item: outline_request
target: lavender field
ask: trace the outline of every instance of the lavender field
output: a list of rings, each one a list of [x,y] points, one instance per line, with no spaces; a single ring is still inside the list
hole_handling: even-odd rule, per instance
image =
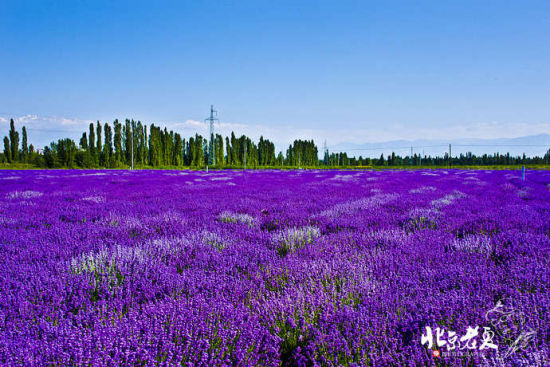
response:
[[[164,171],[65,171],[0,171],[0,364],[5,365],[77,365],[296,366],[537,365],[550,365],[550,172],[529,172],[524,182],[518,172],[504,171],[226,171],[222,172]]]

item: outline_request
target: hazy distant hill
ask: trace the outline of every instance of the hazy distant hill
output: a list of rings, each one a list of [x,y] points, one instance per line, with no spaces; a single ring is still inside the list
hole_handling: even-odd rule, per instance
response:
[[[360,144],[348,143],[342,143],[329,147],[330,152],[347,152],[349,156],[379,157],[382,153],[386,156],[392,152],[392,151],[402,156],[409,155],[411,150],[411,145],[413,148],[413,154],[438,155],[442,155],[449,150],[449,142],[452,146],[452,155],[469,152],[479,155],[486,153],[491,154],[497,152],[504,154],[508,152],[512,155],[521,155],[524,153],[528,156],[543,156],[550,147],[550,134],[540,134],[515,138],[477,139],[473,138],[463,139],[442,140],[438,139],[401,140],[373,143],[364,143]]]

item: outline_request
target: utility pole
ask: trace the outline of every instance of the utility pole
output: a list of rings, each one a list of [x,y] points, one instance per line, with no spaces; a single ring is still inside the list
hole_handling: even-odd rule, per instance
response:
[[[413,163],[413,147],[411,146],[410,160],[410,164],[412,167]]]
[[[246,171],[246,165],[247,149],[247,143],[245,140],[244,151],[244,168]]]
[[[209,157],[207,164],[207,167],[209,163],[210,163],[215,166],[216,162],[215,153],[215,145],[214,128],[214,124],[216,121],[219,122],[219,120],[217,117],[217,111],[213,109],[213,105],[211,105],[210,116],[204,120],[209,123],[210,132]]]
[[[329,152],[327,144],[327,142],[325,139],[323,147],[324,155],[323,159],[324,163],[324,165],[328,165],[329,157]]]
[[[452,165],[451,152],[451,144],[449,144],[449,167],[450,169]]]

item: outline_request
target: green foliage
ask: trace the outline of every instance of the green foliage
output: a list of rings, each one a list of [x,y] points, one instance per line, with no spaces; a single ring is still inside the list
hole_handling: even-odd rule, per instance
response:
[[[219,221],[220,221],[224,223],[229,223],[246,224],[250,227],[252,227],[254,222],[254,218],[249,215],[240,213],[239,214],[226,211],[222,212],[219,216]]]
[[[89,124],[89,131],[82,134],[78,146],[70,139],[60,139],[42,151],[30,151],[26,127],[21,127],[22,142],[11,118],[9,133],[4,139],[3,153],[0,157],[0,162],[12,164],[11,168],[15,168],[16,163],[33,163],[36,167],[57,168],[129,168],[133,162],[135,168],[202,169],[208,166],[218,169],[225,168],[250,168],[254,169],[271,168],[295,169],[354,168],[382,169],[389,168],[439,168],[458,167],[468,169],[517,169],[524,165],[529,169],[548,169],[550,165],[550,148],[543,157],[510,156],[510,154],[499,154],[476,156],[470,153],[449,158],[448,153],[440,157],[421,156],[417,154],[402,157],[393,153],[385,157],[382,153],[378,159],[364,157],[350,157],[344,152],[329,153],[325,148],[323,160],[318,160],[318,149],[313,140],[296,140],[288,148],[284,156],[282,151],[276,154],[274,143],[261,136],[257,144],[245,135],[238,137],[232,132],[230,137],[224,137],[218,134],[213,137],[213,141],[198,134],[187,139],[183,138],[179,133],[151,125],[148,132],[147,126],[138,121],[126,119],[123,125],[116,119],[111,127],[106,122],[103,126],[99,121]],[[215,154],[213,159],[210,155],[212,149]]]
[[[21,158],[21,162],[27,162],[28,158],[28,147],[27,134],[25,126],[23,126],[22,129],[22,143]]]
[[[10,125],[9,138],[10,142],[11,160],[18,162],[19,160],[19,133],[15,130],[14,121],[12,118],[10,121]]]
[[[4,143],[4,158],[6,162],[11,163],[12,161],[11,151],[9,138],[8,137],[4,137],[3,141]]]
[[[277,250],[280,255],[284,256],[295,251],[300,248],[308,244],[313,242],[313,240],[320,236],[320,230],[316,227],[310,226],[299,228],[288,228],[278,233],[273,237],[277,245]]]
[[[285,163],[286,165],[302,167],[303,166],[314,166],[318,164],[318,150],[313,140],[309,141],[301,140],[295,140],[293,144],[287,149]]]

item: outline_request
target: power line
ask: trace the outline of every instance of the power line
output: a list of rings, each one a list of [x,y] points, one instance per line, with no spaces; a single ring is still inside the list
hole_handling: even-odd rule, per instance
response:
[[[449,145],[443,144],[439,145],[431,145],[415,146],[387,147],[365,148],[350,148],[348,149],[339,147],[336,150],[336,146],[331,146],[332,150],[347,151],[364,151],[387,150],[408,150],[413,148],[416,149],[446,147]],[[455,147],[550,147],[550,145],[540,144],[475,144],[455,144]]]
[[[421,148],[442,147],[446,147],[446,143],[441,145],[421,146],[416,146],[410,147],[412,146],[391,147],[387,147],[365,148],[355,148],[343,149],[339,147],[335,146],[331,146],[332,150],[336,150],[355,151],[362,151],[383,150],[392,150],[390,149],[399,150],[408,150],[411,148],[417,149]]]
[[[547,147],[550,145],[540,144],[480,144],[476,145],[460,144],[455,144],[455,146],[466,147]]]

